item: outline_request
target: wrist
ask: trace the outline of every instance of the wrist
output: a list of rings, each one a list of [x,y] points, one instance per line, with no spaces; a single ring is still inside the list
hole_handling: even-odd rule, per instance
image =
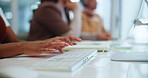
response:
[[[18,43],[16,47],[18,47],[18,50],[19,54],[24,54],[25,52],[26,44],[22,42],[20,43]]]

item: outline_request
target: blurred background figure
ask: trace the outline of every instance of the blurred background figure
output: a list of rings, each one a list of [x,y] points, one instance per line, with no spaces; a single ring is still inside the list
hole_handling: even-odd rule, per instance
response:
[[[18,37],[22,40],[26,40],[27,37],[30,30],[30,21],[32,18],[33,14],[33,10],[35,10],[40,6],[37,6],[41,4],[41,1],[39,0],[0,0],[0,7],[4,8],[3,9],[4,14],[6,17],[6,18],[10,24],[11,27],[13,31],[17,36]],[[127,16],[125,13],[128,13],[123,11],[122,11],[125,5],[126,8],[128,6],[124,3],[128,3],[133,5],[131,6],[137,5],[137,4],[139,0],[135,0],[134,2],[136,2],[134,5],[132,0],[95,0],[100,4],[96,6],[98,7],[92,12],[94,12],[100,15],[105,29],[112,34],[112,39],[116,40],[120,39],[123,34],[122,33],[126,32],[129,27],[130,26],[124,25],[123,26],[121,14],[125,14]],[[145,1],[143,7],[140,17],[141,15],[140,19],[145,20],[147,20],[148,16],[148,11],[146,2]],[[139,32],[139,30],[135,30],[138,34],[142,34],[146,32],[144,31]],[[72,18],[69,26],[73,23],[72,22],[74,19],[76,17],[75,14],[73,19]],[[70,1],[78,2],[81,0],[72,0]],[[79,20],[77,20],[76,19],[76,23],[78,24]],[[134,37],[131,33],[130,38]],[[129,8],[125,10],[129,10],[130,13],[130,8]],[[71,13],[72,13],[76,11],[71,11]],[[73,15],[70,15],[70,17],[73,16]],[[123,23],[126,24],[127,24],[127,22]],[[79,26],[77,25],[75,25],[73,26]],[[78,33],[76,32],[77,33],[72,33],[74,34]],[[64,34],[61,35],[65,35],[65,32]],[[131,11],[130,15],[132,13]],[[55,1],[57,0],[52,0]],[[81,5],[80,7],[82,8]],[[73,27],[75,28],[77,27]],[[90,38],[92,38],[91,36]],[[124,17],[125,19],[125,16]],[[81,18],[80,20],[81,21]]]
[[[28,40],[41,40],[50,38],[58,36],[72,35],[73,36],[80,37],[81,29],[81,12],[78,3],[72,2],[69,0],[41,0],[41,4],[39,6],[34,12],[33,19],[32,17],[30,31],[28,38]],[[69,12],[73,12],[74,15],[73,19],[70,19],[69,14]]]
[[[111,38],[111,34],[105,30],[105,29],[100,16],[97,14],[93,12],[96,8],[97,4],[96,0],[81,0],[82,3],[84,7],[84,9],[82,13],[82,29],[81,38],[85,40],[109,40],[113,39]]]

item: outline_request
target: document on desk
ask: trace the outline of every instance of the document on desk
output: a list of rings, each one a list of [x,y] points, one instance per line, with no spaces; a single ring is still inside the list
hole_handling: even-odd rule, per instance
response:
[[[66,52],[63,54],[58,55],[47,59],[33,65],[32,68],[35,69],[40,70],[55,71],[70,72],[72,72],[76,70],[82,66],[86,64],[97,56],[97,54],[98,54],[96,49],[77,49],[73,50],[70,50]]]

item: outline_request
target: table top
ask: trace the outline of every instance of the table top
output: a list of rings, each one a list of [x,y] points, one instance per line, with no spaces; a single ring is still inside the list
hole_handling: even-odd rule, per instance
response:
[[[103,52],[98,52],[98,54],[94,59],[90,61],[86,64],[80,68],[76,71],[72,72],[62,72],[44,71],[34,70],[37,71],[38,77],[36,78],[148,78],[148,62],[123,62],[111,61],[111,56],[115,53],[112,51],[108,51],[108,52],[101,53]],[[21,66],[33,70],[35,69],[30,68],[32,65],[36,63],[46,59],[52,56],[53,55],[48,55],[44,54],[46,55],[32,56],[20,56],[11,58],[1,59],[0,62],[0,69],[5,68],[16,66]]]

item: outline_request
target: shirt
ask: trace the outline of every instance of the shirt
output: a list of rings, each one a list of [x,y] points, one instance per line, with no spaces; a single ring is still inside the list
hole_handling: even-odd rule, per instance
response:
[[[0,15],[0,42],[2,42],[6,35],[6,26],[4,21],[2,17]]]
[[[7,20],[1,7],[0,8],[0,15],[3,19],[7,27],[10,26],[9,22]]]

